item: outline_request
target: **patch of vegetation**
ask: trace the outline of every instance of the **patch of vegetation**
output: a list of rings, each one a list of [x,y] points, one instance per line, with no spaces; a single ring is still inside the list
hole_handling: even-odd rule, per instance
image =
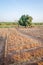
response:
[[[0,22],[0,28],[8,28],[17,26],[19,24],[16,22]]]
[[[33,25],[43,25],[43,22],[39,23],[33,23]]]
[[[19,20],[18,23],[19,25],[27,27],[25,26],[31,26],[32,24],[32,20],[33,18],[31,16],[27,15],[22,15]]]
[[[12,28],[12,27],[18,27],[18,21],[17,22],[0,22],[0,28]],[[29,23],[29,22],[21,21],[21,19],[19,20],[19,25],[23,27],[25,26],[26,27],[26,26],[40,26],[40,25],[43,25],[43,23],[32,23],[32,22]],[[23,16],[24,17],[24,16]],[[24,18],[23,19],[24,19]],[[22,23],[23,22],[23,23]]]

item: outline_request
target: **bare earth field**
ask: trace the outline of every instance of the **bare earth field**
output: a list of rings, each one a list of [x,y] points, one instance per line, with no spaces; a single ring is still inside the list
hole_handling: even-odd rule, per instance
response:
[[[43,65],[43,27],[35,27],[35,28],[0,28],[0,37],[3,37],[5,39],[6,42],[5,42],[5,45],[4,45],[5,46],[4,48],[6,49],[5,51],[3,50],[4,51],[3,53],[5,53],[5,55],[4,56],[6,56],[7,59],[6,59],[7,60],[6,63],[7,63],[7,65],[9,64],[9,65]],[[2,48],[1,48],[0,51]],[[1,51],[0,54],[1,54]],[[1,57],[2,55],[0,56]],[[1,41],[1,40],[0,41]],[[0,43],[1,43],[1,42]]]
[[[31,38],[38,40],[40,40],[40,42],[43,42],[43,26],[36,26],[38,27],[26,28],[19,28],[19,31],[23,34],[27,35]]]

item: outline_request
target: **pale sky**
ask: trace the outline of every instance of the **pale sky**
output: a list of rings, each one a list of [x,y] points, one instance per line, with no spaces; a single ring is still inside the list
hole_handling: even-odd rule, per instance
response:
[[[17,20],[22,16],[20,15],[27,14],[33,17],[33,22],[43,22],[43,0],[0,0],[0,21],[12,21]]]

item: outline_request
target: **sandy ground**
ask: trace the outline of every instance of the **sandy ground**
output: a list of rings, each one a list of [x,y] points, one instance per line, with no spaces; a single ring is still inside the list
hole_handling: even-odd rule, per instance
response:
[[[28,36],[41,42],[43,42],[43,26],[38,26],[38,27],[26,28],[18,28],[19,31],[23,34],[28,35]]]
[[[35,29],[32,28],[32,29],[29,29],[27,28],[26,30],[25,28],[21,28],[18,30],[14,28],[0,28],[0,38],[2,35],[7,41],[6,43],[7,43],[7,50],[6,50],[7,55],[6,55],[9,60],[8,61],[10,62],[13,59],[15,62],[25,62],[28,61],[28,62],[31,62],[34,61],[35,62],[37,59],[43,56],[43,48],[40,49],[39,47],[41,47],[42,46],[42,42],[39,42],[37,40],[34,39],[32,39],[32,37],[27,37],[27,32],[29,36],[31,36],[32,35],[32,36],[37,38],[36,35],[37,34],[37,36],[39,36],[41,39],[43,39],[43,36],[41,36],[41,34],[43,35],[43,31],[41,27],[40,30],[41,30],[40,33],[36,31],[39,31],[39,29],[36,28]],[[38,48],[37,50],[32,51],[32,49]],[[21,30],[26,32],[25,33],[21,32]],[[30,49],[30,51],[27,51],[28,49]],[[26,51],[26,52],[23,52],[23,51]],[[41,65],[43,65],[42,62]],[[35,32],[37,32],[36,34]],[[31,35],[29,35],[30,33]],[[29,32],[29,31],[31,31]],[[42,33],[40,34],[40,33]],[[32,60],[32,59],[34,59]],[[20,30],[20,31],[19,30]],[[30,32],[31,32],[31,33]],[[34,33],[33,33],[34,32]],[[38,34],[39,33],[39,34]],[[33,34],[33,35],[32,34]],[[25,36],[26,35],[26,36]],[[21,51],[22,51],[22,52]],[[34,61],[35,60],[35,61]],[[40,65],[40,64],[39,65]]]

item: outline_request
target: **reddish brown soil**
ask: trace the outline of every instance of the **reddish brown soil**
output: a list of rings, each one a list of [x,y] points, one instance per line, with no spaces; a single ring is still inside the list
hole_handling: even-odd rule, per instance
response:
[[[19,61],[20,62],[28,61],[34,58],[35,61],[39,57],[43,56],[43,49],[39,49],[35,51],[31,51],[31,52],[23,52],[23,53],[20,52],[17,54],[16,52],[15,54],[12,51],[20,51],[20,50],[24,50],[24,49],[31,49],[31,48],[40,47],[41,46],[41,43],[38,42],[39,42],[33,39],[28,38],[28,37],[21,35],[21,33],[14,28],[9,28],[9,29],[8,28],[2,28],[2,29],[0,28],[0,37],[2,35],[3,37],[6,37],[7,36],[6,40],[7,39],[7,51],[6,52],[8,55],[9,58],[11,56],[11,58],[13,58],[14,59],[14,61]],[[39,63],[39,65],[41,64],[41,65],[43,65],[43,63]],[[26,30],[26,29],[22,29],[22,30]],[[29,29],[30,32],[32,31]],[[36,36],[35,33],[33,33]],[[30,33],[32,35],[32,33]],[[11,55],[9,56],[9,55]],[[28,30],[28,29],[27,29]],[[37,34],[38,35],[38,34]]]

